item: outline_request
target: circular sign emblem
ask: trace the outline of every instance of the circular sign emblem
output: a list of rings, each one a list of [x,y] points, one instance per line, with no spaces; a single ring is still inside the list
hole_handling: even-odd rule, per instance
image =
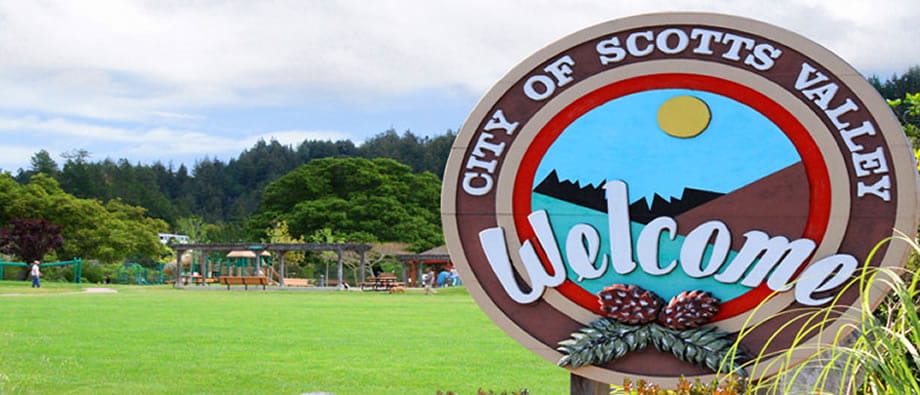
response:
[[[906,244],[886,244],[867,262],[873,248],[896,229],[912,235],[917,228],[917,170],[901,127],[883,100],[856,71],[825,49],[793,33],[752,20],[714,14],[672,13],[637,16],[597,25],[568,36],[533,55],[512,70],[477,105],[457,137],[444,175],[442,214],[449,251],[473,297],[492,320],[523,345],[547,359],[600,382],[621,382],[624,377],[649,377],[663,384],[682,376],[711,376],[725,355],[717,345],[731,344],[745,325],[757,322],[740,340],[742,348],[768,356],[795,343],[798,328],[787,324],[805,309],[858,305],[861,295],[850,283],[864,263],[874,267],[903,265],[908,253]],[[774,374],[777,365],[761,360],[759,376]],[[866,296],[876,305],[883,292]],[[828,331],[842,326],[832,318]],[[672,340],[689,346],[668,347]]]

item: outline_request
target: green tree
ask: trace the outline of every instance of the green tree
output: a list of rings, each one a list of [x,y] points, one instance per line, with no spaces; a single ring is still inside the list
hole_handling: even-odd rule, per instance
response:
[[[97,259],[103,262],[117,262],[132,254],[140,254],[157,258],[162,254],[164,246],[159,243],[158,233],[168,231],[168,226],[164,221],[148,217],[144,208],[129,205],[114,199],[105,204],[95,199],[81,199],[64,192],[56,180],[44,174],[37,174],[25,185],[11,184],[8,175],[0,175],[0,184],[9,189],[0,188],[0,201],[4,202],[0,227],[14,217],[31,218],[44,218],[62,227],[63,244],[57,250],[58,256]]]
[[[294,236],[308,236],[328,227],[334,234],[374,239],[365,241],[400,241],[412,245],[415,250],[424,250],[441,244],[439,205],[440,181],[431,173],[414,174],[409,167],[390,159],[326,158],[311,161],[268,185],[265,191],[260,213],[252,218],[249,228],[262,232],[274,220],[285,220]]]
[[[439,179],[443,174],[443,170],[455,136],[450,130],[444,135],[433,138],[421,137],[407,131],[399,136],[395,130],[390,129],[367,140],[358,150],[360,156],[370,159],[379,158],[390,158],[411,167],[413,171],[419,173],[427,171],[437,175]]]
[[[892,107],[901,122],[905,132],[913,141],[916,144],[920,138],[920,128],[917,121],[920,121],[920,92],[916,93],[906,93],[903,98],[893,99],[888,99],[888,104]]]
[[[920,141],[920,129],[917,122],[911,122],[911,120],[920,120],[920,93],[906,93],[903,99],[889,99],[888,103],[899,117],[906,135],[909,137],[913,146],[913,151],[916,159],[920,163],[920,148],[918,148]],[[918,164],[918,170],[920,170],[920,164]]]
[[[920,92],[920,66],[913,66],[908,69],[908,71],[901,75],[895,74],[887,80],[881,82],[877,76],[872,76],[868,80],[889,103],[896,102],[892,106],[894,110],[898,115],[903,125],[912,125],[915,131],[920,125],[920,116],[915,113],[911,116],[911,106],[910,97]],[[909,134],[914,131],[908,131]]]
[[[42,149],[34,154],[31,158],[31,165],[30,170],[24,171],[21,168],[17,176],[17,180],[21,183],[26,183],[33,175],[41,173],[45,174],[57,179],[59,177],[60,171],[58,165],[51,157],[47,150]]]

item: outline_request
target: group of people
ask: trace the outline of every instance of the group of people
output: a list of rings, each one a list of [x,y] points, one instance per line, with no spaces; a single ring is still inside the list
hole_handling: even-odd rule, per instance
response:
[[[452,267],[448,270],[443,270],[436,275],[433,268],[429,268],[427,272],[423,274],[421,280],[425,289],[425,294],[436,293],[438,292],[433,288],[441,287],[462,285],[460,278],[455,268]]]

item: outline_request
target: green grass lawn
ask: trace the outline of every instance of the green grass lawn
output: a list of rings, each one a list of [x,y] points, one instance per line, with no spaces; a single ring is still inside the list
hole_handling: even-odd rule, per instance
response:
[[[568,373],[530,352],[499,330],[482,312],[463,289],[449,289],[431,297],[415,292],[394,295],[370,292],[225,292],[183,291],[165,287],[111,286],[119,292],[114,294],[84,293],[80,285],[45,283],[41,289],[31,289],[28,282],[0,282],[0,394],[36,393],[43,394],[249,393],[294,394],[323,391],[338,394],[433,394],[440,390],[473,395],[480,388],[498,393],[526,388],[533,394],[558,394],[568,392]]]

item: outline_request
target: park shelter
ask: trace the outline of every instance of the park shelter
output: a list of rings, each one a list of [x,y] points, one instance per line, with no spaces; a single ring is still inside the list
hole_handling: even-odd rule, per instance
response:
[[[285,273],[284,262],[284,253],[292,251],[331,251],[336,253],[338,258],[337,272],[338,286],[341,290],[343,282],[343,255],[345,251],[353,251],[360,254],[362,277],[366,263],[365,254],[373,247],[369,244],[357,243],[223,243],[217,244],[189,243],[187,244],[171,244],[170,246],[175,252],[178,260],[186,251],[193,250],[200,251],[205,254],[209,252],[227,252],[240,251],[251,252],[253,257],[263,256],[267,252],[269,256],[273,253],[277,253],[279,257],[278,262],[278,269],[272,269],[279,274],[279,279],[282,286]],[[183,282],[181,278],[181,271],[177,271],[175,278],[175,288],[183,287]],[[202,272],[205,268],[206,263],[202,262]]]
[[[404,271],[403,278],[408,284],[419,285],[419,280],[425,270],[426,266],[434,266],[437,273],[441,269],[449,270],[451,266],[451,261],[446,246],[440,246],[418,254],[405,254],[396,256],[403,264]]]

